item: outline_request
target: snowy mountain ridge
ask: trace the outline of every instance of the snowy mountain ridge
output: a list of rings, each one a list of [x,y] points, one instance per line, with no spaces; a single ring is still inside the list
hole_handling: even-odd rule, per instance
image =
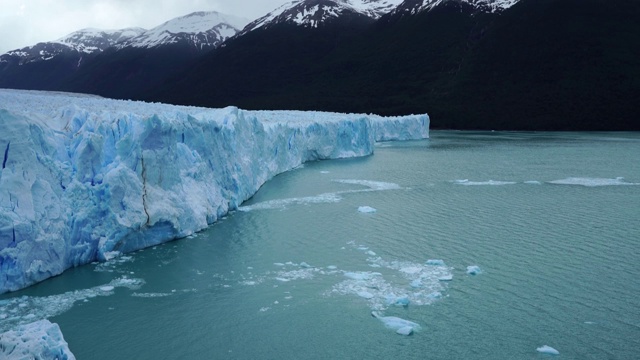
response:
[[[246,26],[239,35],[245,34],[259,28],[266,28],[276,24],[285,23],[290,23],[306,27],[315,28],[329,20],[338,18],[347,15],[364,16],[374,20],[391,11],[403,2],[401,0],[296,0],[284,4],[276,9]]]
[[[448,3],[468,4],[480,12],[494,13],[498,13],[518,3],[521,0],[404,0],[402,4],[401,4],[392,11],[393,14],[412,15],[427,11],[431,11],[441,5]]]
[[[239,17],[226,15],[214,11],[210,12],[197,12],[170,20],[154,28],[121,42],[116,45],[117,48],[131,47],[150,48],[167,44],[177,43],[182,41],[201,49],[210,47],[214,47],[218,45],[228,38],[234,35],[250,22],[249,20]]]
[[[510,7],[521,0],[295,0],[284,4],[271,12],[247,25],[237,36],[240,36],[259,28],[267,28],[277,24],[288,23],[310,28],[316,28],[320,25],[335,19],[350,16],[360,16],[375,20],[388,13],[405,14],[414,15],[425,11],[429,11],[443,4],[450,2],[466,3],[483,12],[497,13]]]
[[[39,43],[35,45],[16,50],[10,51],[0,57],[0,63],[18,59],[20,65],[33,62],[50,60],[59,55],[68,53],[77,52],[82,55],[102,52],[109,48],[123,49],[127,47],[142,48],[151,48],[181,42],[202,50],[215,47],[228,38],[234,35],[248,23],[249,19],[226,15],[212,11],[210,12],[197,12],[173,19],[149,30],[141,28],[129,28],[113,30],[105,30],[89,28],[73,32],[55,41]]]

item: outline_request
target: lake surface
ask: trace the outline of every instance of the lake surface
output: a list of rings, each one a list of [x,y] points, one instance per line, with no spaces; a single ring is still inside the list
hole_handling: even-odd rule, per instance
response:
[[[59,324],[77,359],[539,359],[552,357],[535,351],[544,344],[559,350],[561,359],[640,359],[640,133],[533,133],[432,131],[430,140],[378,144],[373,157],[311,163],[274,178],[238,211],[196,236],[130,254],[105,263],[84,266],[19,292],[0,296],[0,330],[44,317]],[[420,324],[411,336],[399,335],[371,314],[394,316]],[[467,267],[476,265],[480,272],[472,276]]]

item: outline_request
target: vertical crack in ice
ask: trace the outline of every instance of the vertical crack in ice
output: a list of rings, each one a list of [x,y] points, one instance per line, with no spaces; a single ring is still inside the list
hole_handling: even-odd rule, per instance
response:
[[[146,169],[143,156],[141,156],[141,162],[142,170],[141,175],[143,183],[143,193],[142,198],[144,211],[147,217],[146,225],[148,226],[150,223],[150,216],[148,211],[146,202],[147,200],[146,177]]]
[[[6,166],[7,161],[8,159],[8,155],[10,147],[10,143],[9,141],[5,150],[3,164],[2,163],[2,168],[3,170]]]

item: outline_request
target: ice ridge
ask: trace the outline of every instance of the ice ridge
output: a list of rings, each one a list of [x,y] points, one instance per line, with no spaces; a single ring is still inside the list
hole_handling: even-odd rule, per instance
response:
[[[9,90],[0,90],[0,151],[4,150],[3,168],[0,173],[0,293],[17,290],[61,273],[66,269],[190,235],[205,228],[252,196],[266,181],[278,174],[295,168],[308,161],[371,155],[376,141],[419,139],[428,137],[429,117],[425,115],[385,118],[373,115],[288,111],[246,111],[233,107],[210,109],[105,99],[87,95]]]

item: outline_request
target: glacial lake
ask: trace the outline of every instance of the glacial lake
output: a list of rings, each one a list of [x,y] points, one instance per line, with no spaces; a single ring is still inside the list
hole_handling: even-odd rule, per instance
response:
[[[640,133],[553,133],[432,131],[430,140],[377,144],[373,157],[315,162],[275,177],[237,211],[198,235],[118,257],[106,263],[83,266],[24,290],[0,296],[0,331],[44,317],[58,324],[77,359],[541,359],[555,357],[536,350],[546,344],[560,352],[558,359],[640,359]],[[398,317],[418,324],[411,336],[400,335],[372,315]]]

